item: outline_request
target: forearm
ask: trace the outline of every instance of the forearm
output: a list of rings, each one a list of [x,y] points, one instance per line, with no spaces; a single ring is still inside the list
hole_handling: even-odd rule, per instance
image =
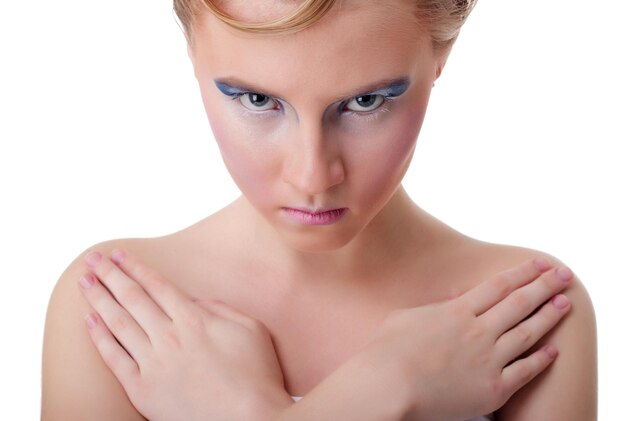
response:
[[[351,419],[379,421],[395,421],[406,419],[410,407],[407,395],[391,369],[373,365],[367,355],[359,354],[347,361],[312,390],[304,398],[283,411],[277,416],[276,421],[299,421],[327,419]]]

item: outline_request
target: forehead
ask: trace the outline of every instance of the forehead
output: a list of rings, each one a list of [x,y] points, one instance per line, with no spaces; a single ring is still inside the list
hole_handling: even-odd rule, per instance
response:
[[[231,77],[261,86],[293,99],[301,95],[309,102],[317,98],[321,101],[336,97],[338,92],[350,91],[352,87],[364,86],[375,80],[412,75],[433,71],[434,59],[429,37],[421,32],[415,22],[407,2],[398,1],[367,1],[337,2],[325,16],[308,28],[292,34],[266,36],[244,33],[228,26],[209,12],[204,12],[195,31],[195,69],[197,78]],[[222,10],[238,19],[252,21],[270,20],[289,12],[290,8],[278,7],[270,12],[265,10],[264,19],[254,14],[254,6],[258,1],[246,2],[246,7],[241,6],[239,14],[233,5]]]

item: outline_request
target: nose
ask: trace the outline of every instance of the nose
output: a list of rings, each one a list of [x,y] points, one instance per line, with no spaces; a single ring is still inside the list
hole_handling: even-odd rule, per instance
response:
[[[283,166],[282,179],[302,193],[309,195],[324,193],[333,186],[341,183],[345,177],[344,167],[341,157],[340,149],[337,144],[333,144],[325,139],[323,127],[319,125],[302,125],[294,137],[299,141],[290,142],[293,146],[289,149]]]

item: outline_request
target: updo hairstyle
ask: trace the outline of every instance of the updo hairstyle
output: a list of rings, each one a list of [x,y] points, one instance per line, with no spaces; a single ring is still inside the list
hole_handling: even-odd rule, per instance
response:
[[[196,18],[207,10],[224,22],[232,27],[245,32],[265,35],[294,33],[311,25],[323,17],[335,4],[336,0],[269,0],[266,1],[303,1],[293,12],[274,20],[266,22],[245,22],[237,20],[220,10],[212,0],[173,0],[173,8],[182,25],[185,36],[189,45],[193,48],[193,29],[196,23]],[[415,20],[431,37],[433,48],[436,52],[448,50],[453,45],[459,34],[461,28],[474,6],[477,0],[395,0],[413,3]]]

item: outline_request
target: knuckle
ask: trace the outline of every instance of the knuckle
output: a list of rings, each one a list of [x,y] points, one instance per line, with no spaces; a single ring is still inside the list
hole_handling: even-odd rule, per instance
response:
[[[181,320],[186,327],[194,329],[202,328],[204,325],[203,318],[199,312],[195,311],[183,311],[181,315]]]
[[[510,284],[509,280],[505,277],[496,277],[492,283],[492,287],[498,297],[502,299],[509,295],[510,291]]]
[[[124,331],[128,326],[130,322],[129,318],[128,316],[124,314],[120,314],[114,318],[111,324],[111,331],[115,333],[118,333]]]
[[[506,399],[506,395],[505,386],[503,381],[499,375],[494,375],[488,380],[487,385],[487,391],[489,410],[491,410],[499,407],[503,404]]]
[[[141,287],[134,285],[136,286],[127,287],[120,296],[120,301],[124,303],[127,306],[133,306],[139,303],[143,299],[144,293],[143,289]]]
[[[444,305],[448,312],[448,313],[454,320],[465,319],[469,316],[469,317],[473,317],[473,312],[472,314],[471,307],[465,301],[461,300],[453,300],[441,304]]]
[[[157,272],[149,268],[143,267],[141,271],[140,279],[142,279],[147,288],[152,291],[157,293],[162,291],[165,286],[165,282],[161,275]]]
[[[166,329],[163,333],[163,341],[169,346],[175,349],[181,349],[182,347],[182,342],[180,337],[176,330],[172,329]]]
[[[469,329],[466,334],[466,338],[471,342],[477,342],[482,340],[486,335],[486,331],[484,327],[478,324],[476,324]]]
[[[527,343],[531,338],[532,337],[532,333],[530,329],[526,326],[522,325],[515,327],[515,333],[519,342],[523,344]]]
[[[512,306],[519,310],[527,310],[529,306],[529,300],[527,296],[521,292],[515,292],[509,295],[510,298]]]
[[[526,384],[527,383],[532,379],[533,375],[533,373],[531,365],[527,363],[524,363],[519,366],[518,373],[518,377],[522,384]]]
[[[141,279],[148,280],[152,277],[151,270],[147,267],[143,265],[139,264],[135,264],[133,269],[135,276]]]
[[[493,360],[494,360],[494,356],[493,352],[487,351],[488,352],[483,352],[474,358],[472,367],[478,368],[483,367],[490,366]]]

